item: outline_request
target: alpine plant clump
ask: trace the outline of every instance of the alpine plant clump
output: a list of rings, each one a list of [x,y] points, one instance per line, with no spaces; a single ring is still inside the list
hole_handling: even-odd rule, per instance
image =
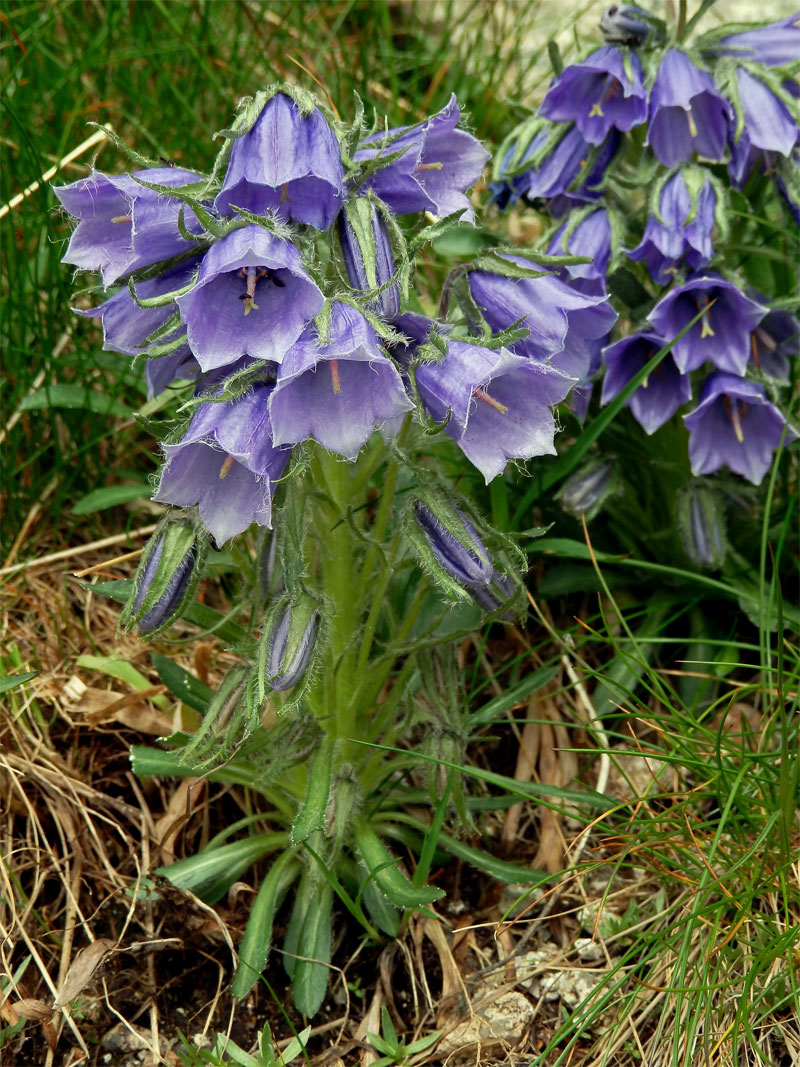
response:
[[[609,404],[632,383],[636,384],[624,402],[646,435],[667,432],[655,465],[672,464],[672,518],[680,525],[684,544],[694,543],[686,500],[720,496],[702,488],[705,477],[725,468],[758,487],[770,469],[776,450],[798,437],[787,417],[787,385],[797,381],[800,329],[798,318],[799,123],[800,13],[775,23],[722,26],[687,43],[687,24],[679,17],[674,28],[635,5],[614,5],[599,23],[606,43],[565,68],[554,50],[555,76],[539,108],[510,134],[495,157],[491,199],[501,211],[519,205],[543,216],[547,252],[585,258],[582,264],[559,268],[558,275],[574,290],[599,300],[595,321],[618,312],[617,325],[591,334],[576,318],[590,310],[573,311],[576,332],[586,340],[581,355],[560,353],[547,360],[581,380],[571,394],[571,410],[583,422],[594,386],[599,385],[599,405]],[[522,317],[522,310],[494,281],[472,288],[483,314],[497,326]],[[720,533],[710,551],[686,553],[700,566],[722,567],[725,539]],[[740,504],[744,498],[734,479],[722,474],[728,498]],[[538,334],[528,315],[529,336],[510,350],[530,350]],[[694,527],[708,508],[692,510]]]
[[[332,940],[332,870],[342,899],[370,937],[396,932],[401,910],[429,905],[442,891],[410,882],[384,841],[408,839],[407,825],[392,820],[415,756],[397,746],[412,743],[423,719],[443,719],[424,735],[427,755],[460,763],[469,737],[464,699],[456,685],[416,700],[425,678],[454,676],[455,641],[485,620],[524,613],[524,558],[511,539],[490,528],[455,485],[499,477],[508,464],[555,453],[556,407],[599,366],[601,348],[616,319],[599,276],[581,270],[574,257],[499,247],[453,273],[437,316],[438,295],[414,292],[414,266],[432,241],[454,227],[475,225],[469,191],[479,180],[490,155],[465,128],[455,97],[439,113],[408,127],[366,126],[362,107],[348,125],[327,105],[295,86],[274,85],[242,103],[209,173],[166,166],[127,150],[138,168],[127,175],[93,174],[53,191],[76,224],[63,261],[101,275],[94,304],[77,312],[101,320],[105,348],[144,362],[151,407],[162,417],[162,462],[153,498],[168,509],[141,559],[123,615],[124,624],[152,635],[187,615],[234,648],[240,659],[213,694],[184,677],[178,694],[201,714],[195,731],[174,734],[168,754],[136,749],[133,765],[144,774],[153,763],[210,774],[222,763],[264,796],[280,829],[254,837],[243,854],[232,841],[161,872],[213,901],[261,855],[276,853],[243,941],[233,992],[242,997],[258,979],[269,950],[273,917],[293,883],[286,948],[297,1006],[311,1016],[325,997]],[[631,99],[614,114],[626,129],[642,119],[643,84],[609,48],[608,61],[586,68],[586,84],[609,77]],[[236,591],[232,618],[222,619],[192,601],[205,567],[230,559]],[[471,826],[461,775],[452,770],[444,802]],[[603,118],[586,129],[596,142],[606,138]],[[530,880],[532,872],[508,865],[513,881]]]

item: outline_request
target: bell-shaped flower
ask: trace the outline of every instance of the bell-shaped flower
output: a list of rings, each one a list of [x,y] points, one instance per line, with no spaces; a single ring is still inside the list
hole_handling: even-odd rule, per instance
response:
[[[280,368],[278,380],[270,399],[270,412],[273,439],[276,445],[290,445],[312,437],[328,450],[354,460],[375,429],[388,420],[404,414],[413,407],[406,393],[398,370],[382,350],[374,330],[359,312],[346,304],[336,302],[332,305],[329,342],[321,344],[312,326],[287,354]]]
[[[493,331],[500,332],[522,319],[520,326],[529,330],[528,336],[510,346],[512,351],[538,362],[544,362],[577,380],[587,377],[590,372],[594,350],[614,325],[617,315],[604,295],[583,294],[552,275],[544,274],[537,277],[514,278],[485,271],[472,271],[469,275],[469,285],[472,296]],[[510,261],[526,267],[532,265],[522,257],[506,256]]]
[[[515,354],[505,348],[495,350],[453,339],[447,341],[446,355],[441,361],[420,363],[415,372],[417,386],[426,409],[437,422],[450,418],[444,429],[488,482],[502,472],[510,459],[526,460],[534,456],[555,453],[554,439],[555,425],[551,408],[565,398],[575,381],[557,370]]]
[[[325,297],[303,268],[300,254],[293,244],[256,225],[251,225],[233,231],[212,245],[201,262],[196,283],[192,290],[176,299],[182,320],[186,325],[189,343],[203,371],[229,365],[244,355],[260,360],[280,361],[311,319],[322,309]]]
[[[741,60],[749,60],[770,67],[786,65],[800,60],[800,11],[773,23],[759,26],[723,37],[709,51],[719,55],[728,55]]]
[[[549,206],[554,215],[559,216],[576,203],[596,200],[601,194],[600,186],[609,163],[619,147],[620,137],[618,132],[612,131],[597,154],[594,163],[588,173],[583,177],[592,149],[576,126],[570,126],[537,167],[529,170],[527,183],[523,183],[521,174],[520,180],[523,193],[528,201],[543,198],[550,200]],[[575,185],[580,175],[583,179]]]
[[[678,408],[691,399],[691,383],[689,374],[680,372],[671,354],[667,353],[652,373],[648,375],[628,400],[626,405],[649,436],[671,418]],[[629,336],[604,349],[603,356],[607,369],[603,381],[601,403],[605,405],[615,398],[665,344],[664,339],[653,333],[641,333]]]
[[[268,408],[270,386],[261,384],[234,401],[209,401],[199,406],[182,440],[164,445],[166,460],[154,499],[160,502],[188,508],[197,506],[201,519],[219,546],[254,523],[270,527],[273,483],[282,475],[290,454],[290,449],[275,446],[272,439]]]
[[[668,167],[689,160],[694,152],[708,160],[722,160],[725,148],[728,126],[732,113],[730,105],[718,92],[709,73],[700,69],[682,52],[676,49],[669,49],[660,64],[650,95],[649,108],[649,125],[646,143],[651,146],[661,163]]]
[[[338,219],[338,228],[343,260],[350,283],[354,289],[363,293],[377,289],[387,284],[395,274],[395,262],[386,221],[374,205],[366,198],[355,198],[348,203]],[[367,304],[367,309],[390,322],[399,314],[399,288],[396,282],[386,288]]]
[[[738,139],[730,137],[731,161],[729,167],[732,178],[737,185],[742,185],[759,155],[763,153],[768,165],[773,165],[777,154],[789,158],[798,140],[800,131],[785,102],[778,98],[766,84],[748,70],[739,66],[735,72],[744,119],[744,126]]]
[[[800,321],[796,315],[786,309],[770,309],[751,334],[751,361],[758,371],[766,377],[782,384],[788,385],[790,381],[790,360],[800,358]]]
[[[626,253],[632,261],[644,261],[653,279],[657,284],[667,286],[672,280],[684,260],[694,272],[706,266],[713,255],[712,236],[715,219],[716,195],[710,182],[706,180],[698,192],[693,218],[687,222],[692,212],[692,199],[683,174],[678,170],[662,187],[658,201],[658,214],[648,217],[642,241],[636,248]]]
[[[612,253],[612,230],[605,208],[598,208],[586,215],[569,230],[569,221],[561,226],[548,245],[547,250],[549,254],[571,255],[591,258],[592,263],[573,265],[563,268],[563,272],[578,291],[605,296],[605,280]]]
[[[261,215],[271,213],[324,230],[331,225],[345,197],[343,168],[339,141],[325,117],[317,107],[305,115],[291,97],[283,93],[277,93],[269,99],[250,130],[234,140],[222,188],[215,201],[215,207],[222,214],[229,213],[233,205]]]
[[[398,215],[428,211],[441,217],[462,210],[462,221],[473,221],[474,212],[465,192],[477,182],[490,155],[476,138],[457,127],[462,115],[454,94],[447,105],[437,114],[414,126],[393,129],[367,138],[355,155],[357,163],[393,155],[402,151],[402,155],[371,175],[365,183]]]
[[[578,64],[568,66],[550,87],[539,110],[539,114],[553,121],[567,122],[574,121],[586,141],[593,145],[601,145],[612,128],[627,132],[647,119],[647,96],[642,83],[642,71],[638,56],[629,52],[629,72],[619,48],[606,44]]]
[[[192,244],[181,236],[178,227],[179,201],[148,188],[134,179],[140,178],[153,184],[180,187],[203,180],[201,175],[180,168],[164,167],[139,170],[131,174],[107,175],[98,171],[69,185],[52,188],[64,209],[78,221],[62,261],[87,270],[100,270],[105,287],[129,272],[181,254],[191,249]],[[186,212],[186,223],[189,230],[200,228],[192,212]]]
[[[664,339],[674,339],[700,311],[702,315],[689,330],[671,346],[676,367],[684,374],[696,369],[708,360],[719,370],[743,377],[750,355],[750,334],[764,317],[767,308],[744,295],[736,285],[718,276],[706,276],[690,280],[685,285],[672,289],[655,307],[647,318],[657,333]]]
[[[683,417],[689,432],[689,450],[692,472],[696,475],[712,473],[724,465],[756,485],[760,484],[770,466],[773,453],[780,443],[787,422],[782,414],[767,398],[762,386],[757,383],[725,373],[714,373],[704,383],[698,408]],[[798,435],[788,426],[785,435],[786,444],[795,439]]]

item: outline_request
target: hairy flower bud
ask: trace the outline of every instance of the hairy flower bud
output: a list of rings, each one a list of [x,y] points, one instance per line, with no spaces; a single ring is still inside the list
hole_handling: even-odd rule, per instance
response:
[[[266,631],[262,640],[266,639],[264,669],[264,679],[273,691],[289,690],[302,679],[307,670],[314,650],[319,622],[319,614],[310,600],[287,605],[285,609],[274,618],[272,627]]]
[[[349,280],[354,289],[365,292],[377,289],[389,282],[395,273],[394,257],[386,223],[374,204],[364,198],[356,198],[345,205],[338,218],[338,228],[343,259]],[[399,294],[396,282],[367,303],[367,308],[382,318],[389,320],[396,318],[399,312]]]
[[[433,510],[418,502],[414,511],[415,522],[423,533],[435,561],[446,573],[460,584],[467,587],[488,585],[493,579],[494,569],[485,547],[473,527],[460,510],[453,506],[451,517],[455,526],[461,526],[458,535],[450,530],[442,521],[443,515],[434,515]]]
[[[635,4],[615,4],[605,10],[600,19],[600,28],[608,44],[621,44],[633,47],[640,47],[647,43],[661,43],[665,38],[665,24]]]
[[[686,553],[694,565],[705,569],[718,570],[723,564],[726,544],[723,515],[717,494],[705,486],[696,483],[688,485],[679,496],[677,502],[679,528]]]
[[[582,468],[571,478],[566,483],[557,496],[562,508],[569,514],[578,517],[583,513],[588,521],[600,510],[607,498],[615,492],[615,467],[613,462],[609,460],[592,461]]]
[[[165,627],[176,618],[192,594],[200,572],[199,564],[204,553],[205,544],[192,523],[182,520],[177,521],[166,519],[159,526],[146,546],[134,579],[132,596],[123,614],[122,620],[127,629],[137,624],[140,634],[151,634]]]

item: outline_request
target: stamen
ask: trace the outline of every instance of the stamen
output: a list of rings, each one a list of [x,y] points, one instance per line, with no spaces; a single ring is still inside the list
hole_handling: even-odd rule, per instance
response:
[[[415,171],[419,171],[436,170],[442,169],[444,165],[442,162],[431,162],[429,163],[424,163],[416,165]]]
[[[243,298],[244,302],[244,313],[246,317],[252,309],[258,310],[258,306],[254,301],[256,284],[259,277],[264,275],[258,273],[264,268],[248,267],[243,269],[246,273],[247,284],[246,288],[246,292]]]
[[[333,393],[338,395],[341,391],[341,383],[339,374],[338,361],[335,359],[331,359],[329,363],[332,383]]]
[[[758,349],[756,332],[754,331],[751,335],[751,344],[753,360],[760,371],[760,361]]]
[[[756,336],[761,343],[769,353],[773,353],[778,346],[776,339],[768,333],[759,325],[754,332],[753,339],[754,345]]]
[[[224,479],[230,471],[235,461],[234,456],[229,454],[226,457],[221,467],[219,475],[220,480]]]
[[[710,305],[708,295],[704,296],[705,306],[701,308],[700,297],[697,298],[696,303],[699,312],[702,309],[703,313],[701,320],[701,339],[711,336],[711,337],[715,336],[714,331],[708,321],[707,316]]]
[[[698,135],[698,130],[692,113],[691,106],[687,110],[687,117],[689,128],[690,134],[692,138],[696,138]]]
[[[119,215],[121,216],[112,217],[111,222],[114,223],[126,223],[131,222],[132,217],[131,214]]]
[[[279,202],[280,204],[285,203],[289,201],[289,193],[287,183],[284,183],[280,186],[281,190],[281,197]]]
[[[595,103],[591,109],[589,113],[589,117],[595,117],[593,116],[603,117],[603,113],[601,103]]]
[[[725,396],[723,404],[727,414],[733,426],[736,438],[739,443],[743,443],[743,432],[741,424],[741,419],[745,417],[747,407],[746,403],[741,403],[737,401],[732,401],[730,397]]]
[[[508,411],[508,407],[491,397],[483,390],[475,386],[472,391],[472,395],[476,398],[482,401],[502,414],[504,414]]]

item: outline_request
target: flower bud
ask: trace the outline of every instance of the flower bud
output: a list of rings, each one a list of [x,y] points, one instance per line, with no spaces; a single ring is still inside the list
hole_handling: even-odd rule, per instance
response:
[[[133,593],[121,619],[127,629],[137,624],[140,634],[152,634],[164,628],[177,617],[193,593],[201,569],[199,565],[204,554],[205,543],[190,521],[164,519],[148,542],[133,581]]]
[[[272,628],[266,634],[265,681],[275,691],[283,691],[291,688],[301,680],[307,670],[314,650],[319,622],[319,614],[310,600],[290,604],[274,617]]]
[[[395,265],[393,253],[385,220],[373,204],[365,198],[356,198],[348,202],[339,214],[338,226],[343,258],[350,283],[354,289],[366,292],[377,289],[389,282],[395,274]],[[395,282],[367,303],[367,309],[387,320],[393,320],[399,313],[399,287]]]
[[[600,27],[607,44],[620,44],[636,47],[644,45],[652,35],[651,43],[661,42],[665,38],[664,23],[636,5],[628,4],[614,5],[604,10],[600,20]]]
[[[475,530],[460,510],[453,506],[444,523],[445,511],[436,516],[429,507],[417,502],[414,513],[415,521],[427,540],[427,544],[435,562],[452,578],[465,587],[486,586],[493,580],[495,572],[487,551]]]
[[[710,489],[702,484],[694,483],[686,487],[679,496],[677,501],[679,528],[686,553],[694,565],[705,569],[718,570],[723,564],[725,553],[725,542],[724,519],[717,495]]]
[[[476,603],[487,613],[491,613],[510,603],[515,591],[513,581],[506,575],[494,569],[490,583],[486,585],[473,585],[469,587],[469,592]],[[506,610],[501,617],[506,620],[514,619],[514,610]]]
[[[583,513],[588,521],[596,515],[608,498],[617,491],[614,463],[610,459],[590,462],[567,481],[557,496],[563,510],[579,518]]]

